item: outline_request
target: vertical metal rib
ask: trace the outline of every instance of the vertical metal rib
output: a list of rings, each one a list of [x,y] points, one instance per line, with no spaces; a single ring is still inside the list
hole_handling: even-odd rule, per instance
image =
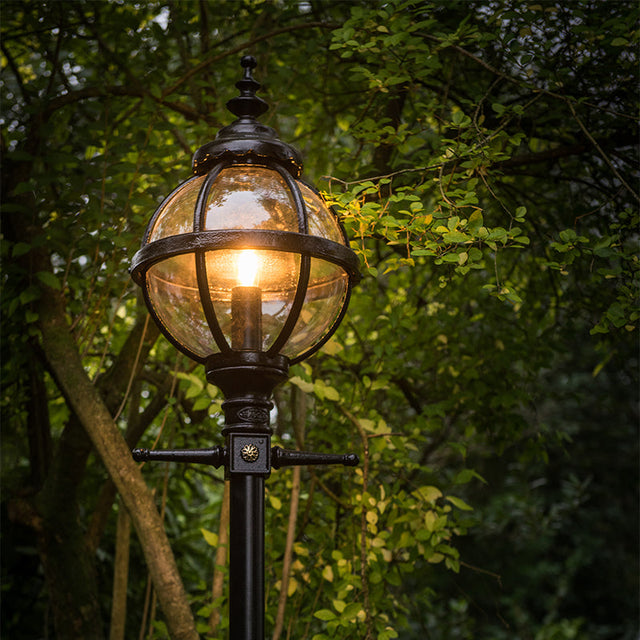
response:
[[[310,259],[308,255],[300,254],[300,267],[297,288],[290,312],[280,333],[267,353],[271,355],[279,352],[285,345],[292,333],[297,322],[305,300],[310,272]],[[306,206],[298,184],[288,171],[276,164],[275,168],[285,181],[291,192],[296,208],[300,233],[308,234],[308,216]]]
[[[196,274],[198,287],[202,306],[211,334],[220,351],[224,353],[231,350],[217,319],[209,289],[206,265],[206,251],[202,249],[196,249],[195,254]],[[222,163],[215,166],[208,174],[199,192],[194,211],[194,232],[198,233],[204,230],[207,198],[214,182],[222,170],[230,165]]]

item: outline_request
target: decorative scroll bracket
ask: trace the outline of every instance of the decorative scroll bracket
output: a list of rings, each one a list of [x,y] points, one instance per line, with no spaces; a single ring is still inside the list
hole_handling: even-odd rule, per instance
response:
[[[288,466],[300,466],[309,465],[316,466],[338,464],[351,467],[359,465],[359,457],[355,454],[330,454],[282,449],[279,445],[272,447],[270,451],[270,459],[266,465],[264,461],[255,472],[251,469],[251,464],[258,461],[258,457],[252,460],[258,448],[251,448],[251,442],[243,443],[240,453],[244,462],[242,469],[237,469],[236,473],[251,475],[269,475],[271,468],[278,469]],[[218,446],[208,449],[182,450],[164,450],[158,451],[146,449],[132,449],[133,459],[138,462],[159,461],[205,464],[218,468],[222,466],[228,467],[230,462],[227,447]]]
[[[290,450],[286,450],[276,446],[271,448],[271,468],[278,469],[285,466],[322,465],[341,464],[345,466],[357,466],[359,463],[359,457],[355,454],[329,454]]]

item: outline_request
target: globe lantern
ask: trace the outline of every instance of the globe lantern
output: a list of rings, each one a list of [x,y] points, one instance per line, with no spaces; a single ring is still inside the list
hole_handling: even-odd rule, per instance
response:
[[[219,131],[214,141],[198,149],[193,159],[193,175],[164,200],[151,219],[131,269],[132,279],[142,287],[148,310],[166,337],[184,354],[206,365],[208,373],[229,362],[275,364],[281,368],[310,356],[328,340],[339,325],[348,304],[351,287],[358,277],[356,256],[349,247],[343,229],[318,192],[300,179],[303,165],[298,151],[278,139],[274,130],[255,120],[269,107],[254,94],[260,86],[250,74],[256,59],[247,55],[241,61],[245,76],[236,84],[241,94],[226,104],[239,119]]]

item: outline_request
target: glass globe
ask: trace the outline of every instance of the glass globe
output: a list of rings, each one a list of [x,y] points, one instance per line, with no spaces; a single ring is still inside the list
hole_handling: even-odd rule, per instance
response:
[[[348,301],[351,280],[358,270],[340,225],[319,194],[305,184],[274,168],[249,164],[233,164],[187,180],[162,203],[151,220],[141,250],[134,259],[133,275],[143,286],[147,304],[167,337],[187,355],[202,362],[214,354],[231,350],[263,351],[270,355],[281,354],[295,362],[309,355],[333,333]]]

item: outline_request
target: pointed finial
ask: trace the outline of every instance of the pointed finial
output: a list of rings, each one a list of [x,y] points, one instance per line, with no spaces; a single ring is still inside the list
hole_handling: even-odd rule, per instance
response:
[[[241,58],[240,63],[244,71],[243,76],[235,85],[241,93],[227,102],[227,108],[238,117],[235,121],[219,130],[214,141],[206,144],[199,148],[194,155],[192,165],[195,175],[203,175],[209,172],[215,164],[223,160],[231,161],[235,163],[256,163],[269,165],[272,161],[280,164],[295,178],[299,177],[302,171],[302,157],[295,148],[279,140],[274,129],[255,119],[269,109],[267,103],[255,95],[261,85],[252,77],[252,70],[257,66],[256,59],[248,55]]]
[[[234,85],[240,90],[240,95],[228,101],[226,105],[231,112],[238,117],[257,117],[268,111],[268,104],[260,98],[255,95],[261,86],[252,76],[252,69],[256,68],[257,64],[255,57],[248,55],[242,57],[240,63],[244,70],[244,77]]]

